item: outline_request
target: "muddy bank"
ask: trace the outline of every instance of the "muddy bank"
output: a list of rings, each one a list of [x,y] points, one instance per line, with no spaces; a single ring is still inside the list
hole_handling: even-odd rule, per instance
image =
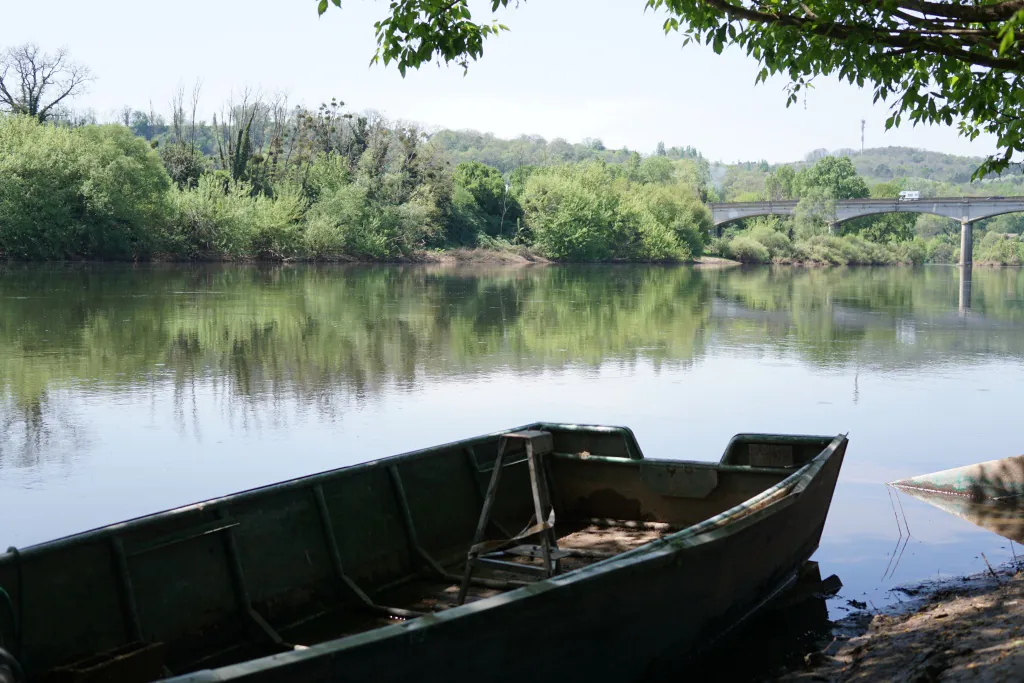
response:
[[[834,639],[825,648],[806,656],[804,666],[776,679],[787,683],[818,681],[1019,681],[1024,679],[1024,575],[1010,567],[939,584],[924,584],[896,589],[906,599],[898,608],[887,612],[861,612],[837,622]]]

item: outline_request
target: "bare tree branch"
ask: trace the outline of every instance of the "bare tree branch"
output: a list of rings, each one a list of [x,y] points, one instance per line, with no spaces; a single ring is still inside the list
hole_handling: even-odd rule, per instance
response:
[[[45,121],[53,116],[57,107],[69,99],[84,92],[87,83],[93,79],[88,68],[70,61],[67,50],[62,48],[53,55],[43,53],[36,44],[28,43],[8,49],[0,53],[0,110],[34,117],[41,121]]]

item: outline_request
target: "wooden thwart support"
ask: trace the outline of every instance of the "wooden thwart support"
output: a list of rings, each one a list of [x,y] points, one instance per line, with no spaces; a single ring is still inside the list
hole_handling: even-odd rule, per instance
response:
[[[545,464],[547,455],[553,451],[553,438],[550,432],[535,430],[524,430],[503,435],[499,443],[492,473],[471,547],[468,553],[457,602],[461,606],[465,601],[470,583],[474,581],[472,574],[478,565],[491,565],[507,571],[535,573],[547,578],[558,573],[560,559],[570,554],[558,549],[554,532],[555,512],[550,500]],[[483,540],[489,525],[506,455],[511,441],[524,441],[529,470],[534,508],[533,518],[524,530],[515,536],[504,540],[492,541]],[[503,560],[497,557],[508,555],[542,559],[541,566]],[[515,543],[539,536],[539,545]]]

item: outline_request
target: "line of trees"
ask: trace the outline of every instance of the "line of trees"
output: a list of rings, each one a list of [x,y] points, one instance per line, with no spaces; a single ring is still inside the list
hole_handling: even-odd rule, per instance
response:
[[[65,50],[51,55],[30,44],[0,52],[0,257],[23,260],[72,259],[178,259],[287,258],[388,260],[408,257],[423,249],[469,246],[529,248],[559,260],[687,260],[700,256],[710,229],[710,215],[700,202],[708,197],[708,166],[693,148],[660,148],[648,159],[627,150],[609,153],[597,139],[577,145],[531,138],[491,165],[451,153],[471,136],[447,131],[432,137],[417,125],[349,111],[336,99],[315,109],[289,106],[284,97],[265,98],[248,91],[227,105],[208,123],[199,119],[200,87],[172,95],[169,121],[155,112],[123,107],[115,124],[103,125],[74,116],[66,103],[92,80],[89,70],[71,61]]]
[[[354,114],[337,99],[312,110],[248,94],[230,104],[208,124],[197,120],[198,90],[174,96],[170,124],[153,115],[126,109],[119,124],[74,126],[18,112],[0,116],[0,257],[22,260],[75,259],[338,259],[389,260],[409,257],[419,250],[453,247],[529,248],[558,260],[688,260],[701,255],[711,225],[703,200],[709,177],[694,160],[630,153],[626,163],[612,165],[596,159],[546,166],[518,165],[509,173],[476,161],[455,163],[442,145],[415,125],[388,120],[375,114]],[[594,198],[602,209],[595,215],[590,209]]]
[[[648,158],[627,149],[607,150],[599,139],[576,144],[536,137],[503,140],[469,131],[429,133],[415,125],[349,111],[336,99],[313,110],[248,92],[226,105],[209,123],[198,119],[200,87],[172,95],[169,120],[155,112],[123,107],[115,125],[101,125],[73,113],[67,103],[92,80],[88,69],[73,62],[64,50],[50,56],[31,44],[0,52],[0,180],[0,257],[11,259],[339,259],[389,260],[409,257],[419,250],[469,246],[509,249],[530,248],[552,259],[572,261],[686,261],[706,251],[747,261],[812,261],[838,263],[887,263],[956,258],[953,231],[940,222],[903,213],[844,222],[841,236],[828,235],[837,199],[896,196],[902,187],[898,179],[869,185],[849,157],[812,152],[813,165],[773,167],[764,161],[730,167],[723,178],[693,147],[658,147]],[[750,221],[730,229],[723,240],[712,241],[707,202],[751,197],[800,200],[793,219]],[[980,227],[979,234],[1019,232],[1020,217],[1002,217]],[[988,250],[1002,263],[1021,257],[1018,246],[992,237]],[[915,227],[931,241],[915,240]]]

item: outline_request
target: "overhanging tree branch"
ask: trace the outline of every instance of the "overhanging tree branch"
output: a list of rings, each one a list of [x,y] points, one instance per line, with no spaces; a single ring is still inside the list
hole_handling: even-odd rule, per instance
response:
[[[637,0],[644,8],[665,13],[664,31],[679,31],[687,42],[703,43],[720,53],[727,44],[741,47],[762,66],[756,80],[760,82],[775,74],[790,78],[787,103],[815,77],[831,75],[863,87],[873,87],[876,100],[893,102],[888,127],[907,121],[957,126],[968,140],[986,132],[996,136],[998,149],[979,169],[977,176],[1009,169],[1015,154],[1024,157],[1024,128],[1012,120],[1024,107],[1020,94],[1024,84],[1024,0],[1006,0],[981,4],[983,0],[646,0]],[[395,62],[401,73],[431,61],[455,62],[463,67],[483,54],[483,40],[505,29],[504,25],[473,22],[468,0],[390,0],[387,16],[375,24],[378,47],[376,60]],[[508,6],[510,0],[491,0],[492,13]],[[340,6],[340,0],[318,0],[321,15],[331,3]]]

